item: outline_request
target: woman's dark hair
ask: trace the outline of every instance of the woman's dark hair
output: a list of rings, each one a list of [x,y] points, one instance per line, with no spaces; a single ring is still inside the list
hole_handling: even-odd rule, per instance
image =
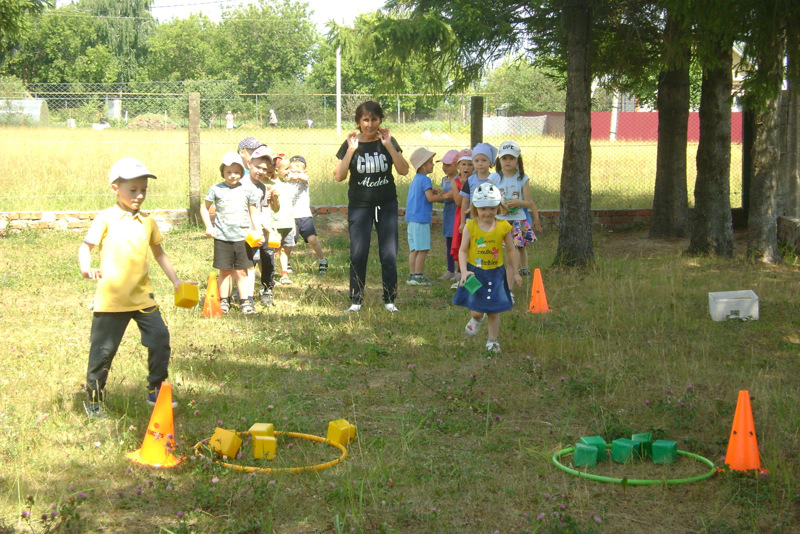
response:
[[[522,180],[525,174],[524,172],[524,168],[522,156],[521,154],[517,159],[517,168],[519,173],[518,176],[518,180]],[[497,157],[495,163],[495,168],[499,174],[501,173],[500,158],[501,157]]]
[[[373,115],[377,117],[383,122],[384,117],[384,113],[379,103],[374,101],[366,101],[361,104],[356,108],[355,115],[355,122],[358,126],[360,119],[366,115]]]

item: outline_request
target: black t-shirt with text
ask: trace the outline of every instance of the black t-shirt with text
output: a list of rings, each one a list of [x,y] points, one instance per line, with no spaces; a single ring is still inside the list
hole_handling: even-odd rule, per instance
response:
[[[349,167],[349,188],[348,192],[349,206],[354,208],[378,206],[397,199],[395,181],[392,172],[393,160],[388,150],[383,145],[380,140],[367,142],[360,142],[352,157]],[[347,154],[348,144],[346,140],[337,153],[337,158],[341,160]],[[401,153],[401,148],[393,136],[390,141],[397,151]]]

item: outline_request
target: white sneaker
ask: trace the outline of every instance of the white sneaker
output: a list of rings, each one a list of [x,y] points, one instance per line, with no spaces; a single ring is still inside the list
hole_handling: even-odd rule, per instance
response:
[[[347,313],[353,312],[357,312],[361,310],[362,305],[360,304],[352,304],[348,310],[347,309]]]
[[[460,282],[460,278],[458,278],[450,287],[450,289],[458,289]]]
[[[497,354],[501,353],[501,351],[500,344],[495,340],[488,340],[486,346],[486,350],[493,353]]]
[[[399,310],[395,305],[394,303],[393,303],[386,303],[385,306],[386,310],[392,313],[400,311]]]
[[[485,313],[480,320],[476,320],[473,318],[470,319],[465,328],[465,334],[470,337],[474,336],[480,329],[485,317]]]

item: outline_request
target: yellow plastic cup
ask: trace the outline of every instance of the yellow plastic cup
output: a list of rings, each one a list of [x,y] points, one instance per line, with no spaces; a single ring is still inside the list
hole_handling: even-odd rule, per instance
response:
[[[258,248],[262,245],[264,241],[263,232],[250,231],[246,237],[246,241],[248,245],[252,248]]]
[[[270,232],[268,238],[268,247],[275,249],[280,248],[281,244],[281,237],[279,233],[275,232]]]
[[[177,291],[175,291],[174,300],[175,306],[186,308],[192,308],[198,303],[199,299],[198,284],[182,283],[179,287]]]

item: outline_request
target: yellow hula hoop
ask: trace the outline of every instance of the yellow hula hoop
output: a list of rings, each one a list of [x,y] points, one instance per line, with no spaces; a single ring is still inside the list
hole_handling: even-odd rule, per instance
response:
[[[280,431],[274,431],[275,436],[284,436],[304,439],[318,442],[329,445],[338,449],[343,453],[340,457],[332,461],[320,464],[298,467],[276,468],[266,468],[251,466],[244,466],[232,464],[211,458],[211,460],[227,468],[243,472],[267,474],[274,473],[300,473],[306,471],[320,471],[334,466],[344,461],[347,457],[347,450],[343,445],[318,436],[298,432]],[[194,454],[202,458],[208,458],[200,452],[200,448],[205,444],[201,441],[194,446]],[[240,437],[249,436],[250,432],[236,432]]]

